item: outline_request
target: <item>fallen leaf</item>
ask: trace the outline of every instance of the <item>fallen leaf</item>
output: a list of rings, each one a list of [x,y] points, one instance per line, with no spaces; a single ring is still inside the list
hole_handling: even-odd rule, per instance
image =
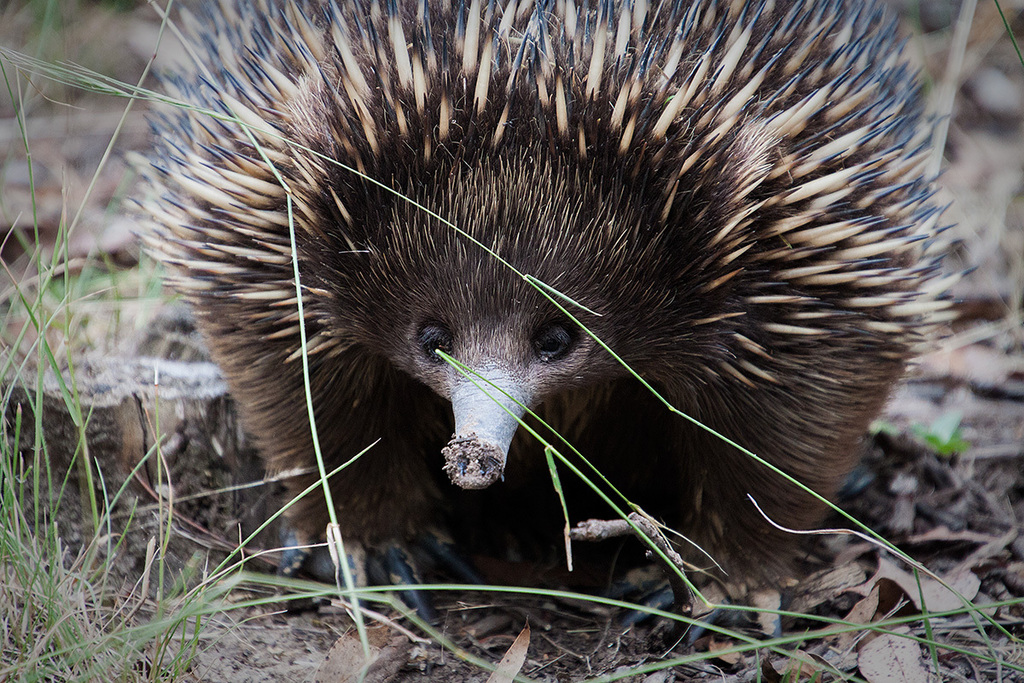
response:
[[[745,659],[743,653],[734,650],[728,651],[736,646],[735,642],[731,641],[723,641],[712,638],[707,642],[707,648],[708,652],[713,654],[718,659],[727,664],[734,665]]]
[[[531,631],[528,622],[508,650],[494,671],[487,680],[487,683],[512,683],[513,679],[521,670],[525,662],[530,640]]]
[[[849,624],[859,624],[863,625],[871,623],[877,613],[879,602],[879,591],[877,585],[866,597],[857,602],[847,615],[842,620]],[[851,647],[856,639],[861,636],[862,631],[849,631],[839,634],[835,648],[840,651],[844,651]]]
[[[963,603],[957,592],[969,601],[977,595],[981,580],[970,570],[962,570],[943,579],[949,588],[931,577],[921,574],[919,588],[917,578],[912,574],[883,559],[879,563],[879,569],[866,585],[877,584],[880,579],[888,579],[899,587],[914,606],[921,610],[923,603],[928,612],[938,612],[958,609]]]
[[[915,545],[939,542],[955,543],[967,541],[971,543],[984,544],[996,541],[999,537],[967,529],[954,531],[943,524],[930,529],[926,532],[910,536],[902,542],[906,545]]]
[[[922,364],[937,375],[945,377],[954,377],[993,384],[1001,384],[1007,382],[1014,374],[1024,370],[1024,362],[1019,357],[977,344],[972,344],[955,350],[951,349],[930,354],[921,359]]]
[[[807,680],[811,681],[818,680],[822,669],[821,662],[817,660],[807,653],[800,650],[795,650],[788,653],[789,657],[783,675],[783,680],[788,681],[796,681]]]
[[[859,671],[869,683],[929,683],[932,679],[924,666],[919,643],[899,635],[898,631],[883,634],[866,642],[860,649],[858,660]]]
[[[852,562],[815,573],[800,582],[797,588],[792,602],[788,608],[793,612],[808,613],[820,605],[835,598],[841,594],[853,590],[865,581],[865,570]]]
[[[359,679],[361,672],[365,671],[379,657],[380,649],[371,645],[369,660],[365,657],[361,642],[352,634],[346,634],[339,638],[331,647],[317,671],[314,677],[314,683],[356,683]]]
[[[761,662],[761,679],[768,683],[781,683],[782,677],[780,673],[778,673],[770,662],[768,658],[763,658]]]
[[[781,609],[781,593],[775,589],[762,589],[749,593],[749,600],[759,626],[762,632],[769,635],[778,635],[780,631],[780,621],[777,611]],[[773,610],[771,611],[759,611],[761,610]]]

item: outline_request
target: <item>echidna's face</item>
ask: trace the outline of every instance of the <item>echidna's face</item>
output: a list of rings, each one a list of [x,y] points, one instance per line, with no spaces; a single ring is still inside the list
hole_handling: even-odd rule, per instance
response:
[[[559,392],[616,377],[624,371],[594,339],[553,302],[557,301],[613,348],[639,345],[632,336],[651,327],[641,319],[659,288],[641,273],[623,274],[622,251],[632,254],[624,262],[635,263],[639,220],[622,194],[610,194],[565,170],[537,164],[539,154],[494,166],[485,162],[442,185],[409,188],[407,196],[458,226],[458,230],[403,199],[384,196],[359,204],[368,209],[340,237],[326,244],[350,243],[357,248],[328,254],[321,239],[307,246],[318,250],[307,258],[331,265],[321,285],[334,293],[330,326],[345,331],[351,342],[390,360],[392,364],[452,402],[456,423],[456,441],[493,452],[496,463],[487,472],[465,477],[449,456],[449,473],[464,487],[486,486],[496,477],[524,408],[534,407]],[[528,274],[599,314],[593,315],[561,299],[548,298],[545,290],[526,281],[522,274]],[[636,312],[628,319],[620,313],[624,308]]]
[[[345,186],[352,219],[320,226],[328,235],[302,244],[302,261],[318,264],[305,282],[330,293],[322,323],[346,342],[387,358],[391,364],[453,402],[457,435],[504,457],[524,408],[533,408],[558,393],[622,376],[625,371],[596,340],[569,317],[569,312],[614,350],[641,351],[665,318],[678,324],[680,316],[666,315],[659,303],[679,294],[670,271],[677,265],[664,259],[639,267],[646,250],[656,249],[659,232],[644,229],[646,217],[629,188],[597,180],[580,164],[559,166],[538,153],[494,162],[484,159],[472,168],[445,174],[422,174],[402,189],[405,199],[362,186],[370,197],[354,199],[355,191]],[[486,486],[496,475],[464,478],[449,470],[463,486]],[[533,285],[523,278],[526,273],[552,289]],[[553,290],[582,305],[578,306],[552,294]]]

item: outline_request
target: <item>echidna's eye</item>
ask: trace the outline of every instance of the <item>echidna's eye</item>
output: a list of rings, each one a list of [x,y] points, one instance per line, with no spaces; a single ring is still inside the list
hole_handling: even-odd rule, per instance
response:
[[[552,323],[540,329],[533,339],[534,350],[541,361],[548,362],[559,360],[567,354],[574,340],[574,333],[564,325],[559,323]]]
[[[442,358],[434,352],[438,350],[450,355],[453,351],[453,338],[452,334],[448,328],[442,324],[428,323],[421,328],[418,334],[418,339],[422,349],[429,360],[433,362],[444,362]]]

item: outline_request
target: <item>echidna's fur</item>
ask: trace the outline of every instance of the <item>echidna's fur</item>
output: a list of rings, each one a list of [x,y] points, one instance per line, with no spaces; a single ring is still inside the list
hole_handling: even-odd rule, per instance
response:
[[[377,444],[332,481],[343,534],[369,546],[406,541],[434,525],[467,528],[547,508],[556,535],[561,521],[540,448],[519,430],[500,482],[481,492],[462,492],[445,479],[440,452],[453,431],[450,399],[463,376],[431,354],[435,344],[535,407],[634,502],[707,548],[729,571],[759,574],[785,564],[787,541],[759,517],[748,494],[779,524],[803,529],[821,520],[823,507],[731,447],[670,413],[535,287],[417,204],[453,222],[522,273],[534,276],[586,308],[567,308],[677,407],[829,496],[857,460],[861,436],[919,341],[948,313],[925,153],[929,135],[912,69],[902,60],[895,25],[874,2],[803,1],[505,1],[287,0],[281,3],[223,1],[192,24],[199,64],[167,82],[172,95],[189,103],[154,117],[150,249],[169,267],[171,282],[189,300],[272,471],[315,468],[305,399],[289,213],[293,214],[316,426],[329,469]],[[292,510],[291,521],[307,537],[322,536],[327,517],[322,497],[311,495]],[[315,479],[309,472],[290,480],[295,493]]]

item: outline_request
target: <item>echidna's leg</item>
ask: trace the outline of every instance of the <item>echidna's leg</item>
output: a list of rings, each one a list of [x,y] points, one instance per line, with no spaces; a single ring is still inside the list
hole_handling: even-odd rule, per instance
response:
[[[420,583],[421,553],[418,546],[423,538],[431,538],[444,508],[437,486],[441,473],[440,445],[451,428],[441,404],[427,389],[386,368],[372,368],[372,361],[366,358],[362,364],[347,362],[339,366],[340,376],[328,379],[334,367],[317,368],[326,377],[313,383],[313,397],[333,411],[316,417],[328,471],[342,464],[365,448],[370,448],[329,480],[333,502],[349,555],[349,565],[366,563],[355,572],[371,584],[415,586]],[[321,540],[328,519],[322,494],[318,491],[300,502],[289,520],[301,538]],[[437,618],[428,594],[409,588],[399,592],[403,601],[430,622]],[[341,399],[331,394],[337,384],[373,388],[363,395]],[[335,568],[328,562],[328,572],[314,570],[318,564],[323,568],[322,553],[315,553],[311,565],[317,578],[334,581]],[[303,488],[312,477],[304,475],[288,486],[293,493]],[[347,377],[353,367],[359,367],[370,376]]]
[[[346,561],[356,585],[388,585],[413,586],[422,583],[415,564],[406,548],[398,543],[387,543],[368,553],[362,544],[350,542],[346,545]],[[344,586],[345,581],[341,567],[336,567],[326,546],[320,545],[310,546],[307,539],[301,539],[287,520],[282,529],[281,539],[282,551],[279,573],[288,577],[297,576],[303,572],[322,582]],[[438,619],[431,599],[423,592],[412,589],[398,590],[402,601],[417,612],[420,617],[432,623]]]
[[[802,537],[777,529],[764,518],[793,529],[808,529],[825,517],[826,507],[757,461],[708,432],[665,410],[634,382],[626,381],[615,387],[614,399],[607,402],[616,412],[594,405],[577,441],[581,451],[635,504],[700,547],[678,540],[677,549],[689,563],[719,574],[715,562],[722,566],[726,581],[742,581],[741,589],[757,589],[761,581],[778,578],[790,569],[792,550]],[[833,495],[860,455],[860,442],[871,416],[878,411],[895,368],[879,366],[870,354],[854,380],[824,388],[800,377],[785,387],[761,387],[755,391],[726,382],[704,389],[659,387],[675,406],[828,497]],[[672,604],[672,591],[636,585],[623,589],[647,604],[666,608]],[[638,476],[651,470],[660,473],[657,478]],[[596,430],[603,424],[616,424],[615,430]],[[599,442],[588,437],[591,432],[603,435]],[[605,511],[598,510],[596,516],[607,520]]]
[[[387,541],[367,548],[350,542],[346,546],[348,563],[353,576],[358,577],[357,584],[408,586],[397,591],[403,602],[417,612],[420,617],[432,623],[436,622],[437,616],[430,593],[413,588],[422,583],[421,572],[426,567],[440,566],[445,575],[469,584],[484,584],[483,579],[472,564],[444,534],[436,529],[429,529],[409,543]],[[286,575],[296,575],[301,571],[322,582],[343,584],[343,578],[334,564],[326,547],[321,545],[310,548],[295,534],[291,526],[286,525],[282,539],[283,549],[281,567]]]
[[[864,438],[871,418],[879,412],[898,369],[897,364],[877,361],[877,354],[865,354],[864,360],[846,377],[825,381],[819,376],[797,376],[785,386],[762,386],[755,390],[725,385],[703,396],[694,416],[827,499],[833,498],[862,455]],[[805,530],[818,525],[828,512],[827,506],[763,464],[715,436],[695,427],[685,426],[683,443],[693,450],[680,460],[686,466],[680,474],[685,492],[679,523],[733,574],[773,579],[792,569],[793,550],[803,537],[786,530]],[[819,355],[827,358],[826,348]]]
[[[443,477],[441,449],[453,430],[449,407],[431,391],[360,348],[309,355],[309,384],[319,448],[327,473],[345,466],[330,477],[330,488],[341,534],[353,557],[391,558],[383,574],[404,580],[415,575],[402,569],[407,546],[441,525],[444,506],[439,487]],[[283,538],[293,549],[285,553],[282,566],[292,573],[306,562],[308,553],[293,548],[322,542],[330,519],[321,487],[299,496],[320,478],[308,410],[302,362],[291,343],[268,339],[257,350],[241,341],[253,336],[232,334],[232,321],[245,320],[247,311],[224,311],[230,304],[226,301],[199,318],[239,406],[247,429],[254,435],[271,476],[283,476],[290,504]],[[324,563],[313,557],[309,567],[332,582],[334,570],[316,571]],[[357,566],[357,576],[370,573]]]

